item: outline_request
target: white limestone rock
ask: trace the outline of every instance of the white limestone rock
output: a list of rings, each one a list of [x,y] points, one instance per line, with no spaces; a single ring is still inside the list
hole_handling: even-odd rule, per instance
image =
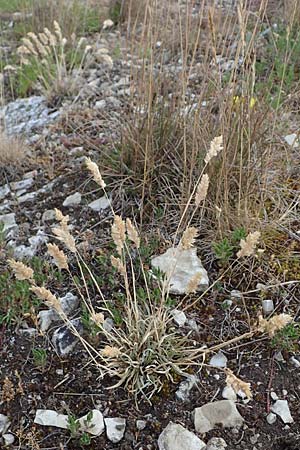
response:
[[[98,410],[97,409],[93,409],[92,411],[79,419],[78,420],[80,424],[80,429],[82,432],[86,432],[94,436],[98,436],[102,434],[104,430],[104,421],[102,413]],[[91,416],[91,419],[88,420],[88,416]]]
[[[205,450],[223,450],[227,448],[227,444],[223,438],[216,437],[212,437],[207,443]]]
[[[289,407],[287,400],[277,400],[271,407],[271,411],[279,416],[285,424],[293,423],[294,421],[291,415]]]
[[[88,204],[88,208],[89,206],[93,211],[98,212],[107,208],[110,206],[110,201],[106,196],[102,196],[101,198],[95,200]]]
[[[0,224],[4,224],[2,225],[4,226],[3,231],[7,231],[18,228],[18,226],[15,219],[15,215],[14,213],[10,213],[8,214],[0,215]]]
[[[275,414],[271,412],[271,413],[268,414],[266,418],[267,422],[271,425],[275,423],[277,419],[277,418],[276,414]]]
[[[161,433],[158,440],[158,444],[159,450],[181,450],[185,449],[192,450],[201,450],[206,447],[205,443],[194,434],[182,426],[182,425],[170,422],[166,428]]]
[[[11,423],[9,419],[6,415],[0,413],[0,435],[5,433],[8,429]]]
[[[299,145],[299,141],[298,137],[296,133],[291,133],[293,134],[286,135],[284,138],[288,145],[289,145],[294,148],[298,148],[300,144]]]
[[[211,430],[216,426],[220,424],[226,428],[238,428],[243,425],[244,420],[237,409],[235,403],[231,400],[221,400],[206,404],[201,407],[196,408],[194,411],[194,422],[196,431],[200,433],[206,433]]]
[[[63,205],[65,207],[70,207],[78,205],[81,203],[81,198],[82,198],[80,193],[78,192],[75,193],[69,196],[64,200]]]
[[[187,318],[184,312],[176,309],[175,309],[171,311],[171,314],[175,323],[180,327],[184,326],[186,322]]]
[[[48,330],[52,323],[60,320],[60,317],[53,308],[48,310],[43,310],[38,313],[39,326],[42,332],[44,332]],[[60,302],[63,312],[68,316],[78,307],[79,301],[78,297],[74,295],[69,291],[65,296],[59,298],[59,302]]]
[[[69,425],[69,419],[68,415],[60,414],[53,410],[46,410],[38,409],[35,416],[34,423],[44,426],[51,426],[59,428],[68,429]],[[80,424],[80,431],[89,433],[95,436],[98,436],[103,433],[104,429],[104,424],[103,417],[102,413],[98,410],[94,409],[88,414],[78,419],[78,423]],[[91,415],[91,419],[87,420],[89,415]]]
[[[177,248],[169,248],[164,254],[152,258],[151,263],[152,267],[159,269],[165,274],[170,283],[169,293],[184,295],[187,292],[188,284],[197,274],[201,275],[197,290],[204,290],[208,287],[209,283],[207,272],[203,267],[201,261],[198,257],[196,248],[185,249]]]
[[[126,426],[126,420],[123,418],[105,418],[104,420],[106,428],[106,431],[107,437],[111,442],[116,443],[120,442],[124,435]]]
[[[183,401],[187,401],[189,398],[190,392],[194,386],[196,386],[198,379],[195,375],[188,374],[185,380],[183,380],[180,384],[178,389],[175,393],[177,399]]]
[[[222,392],[222,396],[224,399],[231,400],[235,402],[237,399],[237,395],[236,393],[231,386],[225,386]]]
[[[227,358],[222,351],[219,351],[218,353],[211,358],[209,364],[214,367],[219,368],[226,368],[228,359]]]

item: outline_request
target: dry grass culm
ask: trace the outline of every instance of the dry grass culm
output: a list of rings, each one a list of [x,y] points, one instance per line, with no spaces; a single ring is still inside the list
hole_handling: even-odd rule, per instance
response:
[[[178,211],[182,212],[203,167],[205,153],[214,135],[224,135],[224,150],[209,172],[211,183],[204,216],[208,221],[208,227],[221,235],[241,225],[250,230],[259,221],[273,221],[283,214],[286,204],[276,205],[271,214],[264,206],[278,196],[273,192],[289,178],[291,165],[297,165],[296,156],[277,135],[285,132],[281,116],[286,115],[286,106],[283,92],[274,106],[273,84],[266,81],[262,89],[256,63],[262,58],[262,48],[265,44],[264,33],[268,26],[268,11],[272,9],[270,1],[264,0],[249,8],[247,2],[238,2],[235,10],[225,11],[206,1],[200,3],[191,1],[183,5],[171,0],[161,2],[145,0],[141,9],[139,3],[129,0],[123,3],[128,40],[131,53],[136,56],[136,64],[132,64],[132,86],[127,119],[122,116],[122,141],[116,146],[120,156],[120,169],[136,188],[142,199],[141,204],[147,204],[147,214],[163,204],[168,204],[170,213],[168,223],[176,225],[178,221]],[[282,84],[291,54],[286,52],[278,84]],[[270,63],[268,79],[272,79],[277,48],[276,42],[274,48],[274,61]],[[270,28],[269,41],[277,39]],[[292,28],[295,20],[291,15],[288,26]],[[146,210],[142,206],[140,213],[142,221]],[[287,159],[281,157],[282,153],[287,153]]]

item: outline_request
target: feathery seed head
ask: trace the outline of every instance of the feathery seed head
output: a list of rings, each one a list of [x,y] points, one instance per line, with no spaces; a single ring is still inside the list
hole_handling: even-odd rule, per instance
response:
[[[17,261],[13,259],[8,259],[8,263],[10,267],[13,271],[16,278],[16,279],[21,280],[33,280],[34,272],[32,269],[20,261]]]
[[[100,187],[104,189],[106,186],[105,182],[103,180],[97,164],[90,159],[91,158],[86,158],[85,161],[86,165],[94,180]]]
[[[116,215],[114,217],[114,222],[111,228],[111,235],[114,242],[117,248],[118,254],[121,255],[124,245],[126,238],[126,232],[125,223],[120,216]]]
[[[181,247],[185,250],[190,248],[193,247],[194,242],[196,237],[197,237],[198,231],[195,227],[188,227],[184,232],[180,242]]]
[[[202,201],[206,199],[207,194],[209,185],[209,177],[207,174],[203,174],[197,188],[195,196],[195,203],[197,207],[199,206]]]
[[[59,248],[56,244],[54,244],[48,243],[50,244],[47,244],[48,253],[53,259],[55,263],[59,269],[64,269],[68,270],[68,259],[64,252],[61,250]]]
[[[210,144],[210,147],[206,155],[204,160],[207,165],[213,157],[217,156],[219,152],[223,149],[223,136],[218,136],[213,139]]]

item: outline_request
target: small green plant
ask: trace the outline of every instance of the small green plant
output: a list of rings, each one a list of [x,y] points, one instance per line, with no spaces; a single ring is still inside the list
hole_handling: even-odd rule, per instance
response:
[[[230,236],[224,238],[220,241],[213,244],[213,249],[216,257],[219,262],[222,266],[228,265],[230,260],[234,255],[237,250],[238,250],[240,241],[246,238],[246,232],[244,228],[238,228],[233,230]]]
[[[274,337],[271,340],[271,346],[274,348],[288,351],[293,352],[299,350],[300,330],[299,324],[295,323],[290,323],[276,333]]]
[[[34,365],[39,368],[43,369],[46,367],[47,361],[47,352],[45,349],[37,348],[33,348],[32,351],[33,359],[34,361]]]
[[[81,424],[79,420],[73,414],[69,414],[68,417],[68,430],[70,431],[71,437],[71,438],[76,439],[80,438],[79,439],[79,443],[84,446],[89,444],[91,443],[91,439],[90,435],[86,432],[81,432],[80,430],[82,425]],[[89,411],[86,417],[83,422],[83,424],[86,429],[90,429],[94,426],[91,422],[93,418],[93,412]]]
[[[84,432],[80,438],[79,441],[80,444],[84,446],[92,444],[91,443],[91,437],[88,433]]]
[[[70,432],[72,438],[76,438],[78,435],[80,427],[80,423],[79,421],[74,415],[70,414],[68,416],[68,429]]]
[[[228,238],[224,238],[224,239],[218,242],[213,244],[213,248],[215,255],[217,259],[220,263],[222,265],[226,265],[232,257],[234,253],[234,248],[231,244]]]

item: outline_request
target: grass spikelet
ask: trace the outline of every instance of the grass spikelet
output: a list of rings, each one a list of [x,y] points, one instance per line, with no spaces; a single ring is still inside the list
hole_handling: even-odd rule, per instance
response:
[[[201,272],[199,272],[194,275],[193,276],[190,280],[187,285],[187,287],[186,291],[188,294],[196,292],[200,281],[201,281],[202,276]]]
[[[104,317],[103,313],[95,313],[91,314],[90,318],[97,326],[101,326],[104,322]]]
[[[128,238],[134,243],[137,248],[141,247],[140,246],[140,239],[137,230],[128,217],[126,220],[126,226]]]
[[[33,280],[34,272],[32,269],[23,263],[19,261],[16,261],[12,259],[9,259],[8,262],[10,267],[13,271],[16,278],[16,279],[21,280]]]
[[[180,242],[181,248],[185,250],[190,248],[193,247],[194,242],[196,237],[197,237],[198,231],[195,227],[188,227],[184,232],[182,238]]]
[[[73,253],[76,253],[76,247],[75,240],[68,230],[67,227],[62,224],[60,227],[53,228],[53,232],[60,241],[64,243],[64,244],[67,248],[69,250]]]
[[[293,320],[292,316],[291,316],[287,314],[278,314],[280,315],[275,315],[270,319],[269,320],[265,319],[261,316],[259,318],[259,322],[258,331],[262,332],[263,333],[268,333],[269,337],[273,337],[276,332],[281,330]]]
[[[125,266],[122,262],[120,258],[117,258],[112,255],[111,256],[111,263],[114,268],[123,276],[125,276],[126,272],[126,270]]]
[[[41,56],[47,56],[47,51],[46,53],[45,47],[41,41],[39,39],[35,33],[31,32],[27,33],[27,34],[29,38],[30,37],[32,41],[33,41],[36,46],[37,49]]]
[[[55,208],[55,214],[56,220],[60,222],[60,223],[64,223],[66,226],[69,220],[69,216],[64,216],[62,212],[59,209]]]
[[[223,136],[217,136],[219,137],[215,137],[211,142],[210,147],[206,155],[204,160],[207,165],[213,157],[217,156],[219,152],[223,149]]]
[[[57,21],[54,21],[53,23],[55,32],[57,36],[60,43],[62,43],[63,39],[62,32],[60,26]]]
[[[26,38],[22,38],[22,40],[24,44],[30,52],[32,55],[37,56],[38,56],[38,54],[35,48],[34,47],[33,43],[29,40],[31,39]]]
[[[197,188],[195,196],[195,203],[197,207],[199,206],[201,202],[205,200],[207,195],[209,184],[209,177],[207,174],[203,174]]]
[[[94,180],[100,187],[104,189],[106,186],[105,182],[103,180],[97,164],[90,159],[91,158],[86,158],[85,162],[87,167],[91,174]]]
[[[57,45],[57,41],[56,36],[52,33],[51,33],[49,29],[45,27],[44,30],[44,32],[48,39],[50,45],[53,47]]]
[[[43,287],[33,286],[30,289],[33,293],[49,307],[53,309],[59,314],[63,313],[59,299],[53,294],[52,295],[51,291]]]
[[[119,356],[120,356],[121,352],[117,347],[113,347],[108,345],[107,344],[101,352],[102,356],[110,358],[115,358]]]
[[[123,247],[124,247],[126,236],[126,232],[125,223],[120,216],[116,215],[114,217],[114,222],[111,229],[111,235],[113,240],[115,244],[119,255],[121,255]]]
[[[260,238],[260,232],[256,231],[257,232],[249,233],[246,239],[241,239],[240,244],[241,249],[237,254],[238,258],[246,256],[250,256],[254,254],[257,245]]]
[[[64,269],[68,270],[68,259],[65,253],[61,250],[59,248],[56,244],[52,244],[51,243],[47,244],[48,253],[53,259],[56,265],[59,269]]]
[[[232,388],[237,394],[241,391],[246,395],[248,399],[252,398],[251,387],[250,383],[245,382],[240,379],[234,375],[234,373],[229,369],[225,369],[226,375],[227,373],[226,382],[227,386]]]

